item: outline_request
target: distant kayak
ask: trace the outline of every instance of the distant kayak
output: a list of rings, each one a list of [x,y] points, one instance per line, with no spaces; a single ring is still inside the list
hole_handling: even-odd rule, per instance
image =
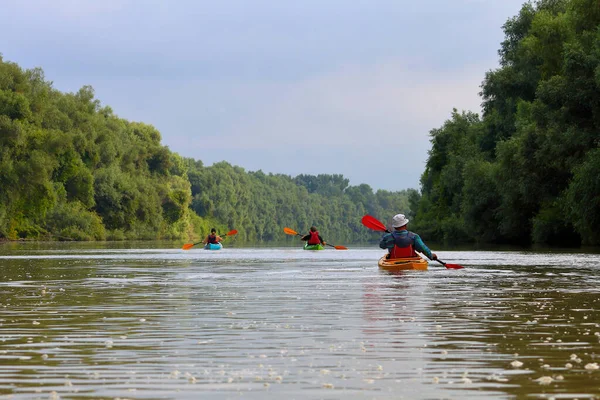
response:
[[[390,259],[386,258],[388,256],[384,256],[379,260],[378,264],[380,268],[390,271],[411,270],[428,270],[428,262],[424,259],[420,257],[398,258],[394,259]]]
[[[324,250],[325,248],[322,244],[310,245],[306,243],[303,248],[305,250]]]
[[[219,250],[223,248],[223,245],[220,243],[216,244],[208,243],[210,244],[206,244],[204,247],[205,250]]]

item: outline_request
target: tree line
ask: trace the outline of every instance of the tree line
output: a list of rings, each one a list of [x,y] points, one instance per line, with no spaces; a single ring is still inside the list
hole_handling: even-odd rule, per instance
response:
[[[500,67],[486,74],[481,89],[483,115],[454,110],[450,118],[441,127],[430,132],[432,145],[421,181],[421,198],[416,209],[416,228],[427,238],[451,241],[476,241],[519,244],[544,243],[559,245],[600,244],[600,5],[597,0],[543,0],[524,4],[518,15],[508,20],[504,26],[505,38],[499,50]]]
[[[283,240],[283,226],[305,231],[314,224],[328,237],[341,241],[364,240],[366,229],[360,225],[360,218],[366,213],[389,215],[409,208],[409,197],[418,196],[415,190],[392,192],[382,190],[374,191],[366,184],[353,186],[341,175],[300,175],[296,177],[250,171],[222,162],[206,167],[201,161],[182,157],[161,144],[161,134],[153,127],[143,123],[131,122],[116,116],[111,108],[100,104],[91,87],[85,86],[76,93],[63,93],[53,88],[40,68],[24,70],[15,63],[6,61],[0,56],[0,239],[74,240],[189,239],[205,234],[212,226],[222,230],[237,229],[242,240],[251,241]]]
[[[233,166],[226,162],[217,163],[209,167],[204,167],[201,162],[187,159],[188,171],[192,196],[191,209],[202,218],[220,222],[221,232],[234,225],[239,231],[238,238],[248,241],[266,241],[281,240],[283,236],[283,226],[306,232],[314,224],[323,234],[326,241],[331,240],[348,243],[364,241],[373,237],[360,222],[363,215],[368,214],[387,216],[403,211],[410,212],[410,200],[418,196],[417,191],[413,189],[396,192],[381,190],[374,191],[368,184],[349,186],[349,180],[338,174],[302,175],[294,177],[281,174],[266,174],[261,171],[249,172],[237,166]]]

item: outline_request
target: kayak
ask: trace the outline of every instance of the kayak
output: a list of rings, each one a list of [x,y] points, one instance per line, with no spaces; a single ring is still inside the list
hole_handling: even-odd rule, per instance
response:
[[[324,246],[322,244],[310,245],[306,243],[303,248],[305,250],[324,250]]]
[[[205,251],[206,250],[219,250],[223,248],[222,244],[221,243],[215,244],[209,243],[204,246]]]
[[[420,257],[412,257],[404,258],[388,259],[387,256],[384,256],[379,259],[378,264],[380,268],[390,271],[411,270],[428,270],[428,262],[424,259]]]

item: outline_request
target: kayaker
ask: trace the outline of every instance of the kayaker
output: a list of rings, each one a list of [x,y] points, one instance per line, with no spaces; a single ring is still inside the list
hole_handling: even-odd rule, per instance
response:
[[[211,233],[207,236],[203,242],[205,244],[216,244],[220,243],[223,239],[219,236],[216,234],[216,230],[217,229],[213,228],[211,229]]]
[[[379,244],[380,248],[389,250],[388,258],[393,259],[397,258],[416,257],[418,256],[415,251],[416,250],[426,255],[430,260],[437,260],[437,255],[430,250],[424,243],[418,234],[411,232],[407,230],[407,225],[409,221],[404,214],[397,214],[392,219],[391,225],[394,230],[390,233],[385,234],[381,239]]]
[[[317,227],[312,226],[310,229],[309,233],[301,238],[301,240],[306,241],[308,245],[316,245],[321,244],[325,247],[326,243],[320,235],[316,228]]]

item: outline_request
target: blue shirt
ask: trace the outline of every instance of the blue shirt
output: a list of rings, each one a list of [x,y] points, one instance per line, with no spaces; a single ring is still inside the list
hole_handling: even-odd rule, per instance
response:
[[[431,251],[424,243],[418,234],[412,233],[413,236],[412,245],[415,250],[425,254],[429,259],[432,259],[432,255]],[[381,238],[379,246],[383,249],[388,249],[388,252],[392,250],[395,244],[395,240],[392,233],[387,233]],[[408,236],[409,231],[405,230],[400,230],[395,234],[405,238]]]

